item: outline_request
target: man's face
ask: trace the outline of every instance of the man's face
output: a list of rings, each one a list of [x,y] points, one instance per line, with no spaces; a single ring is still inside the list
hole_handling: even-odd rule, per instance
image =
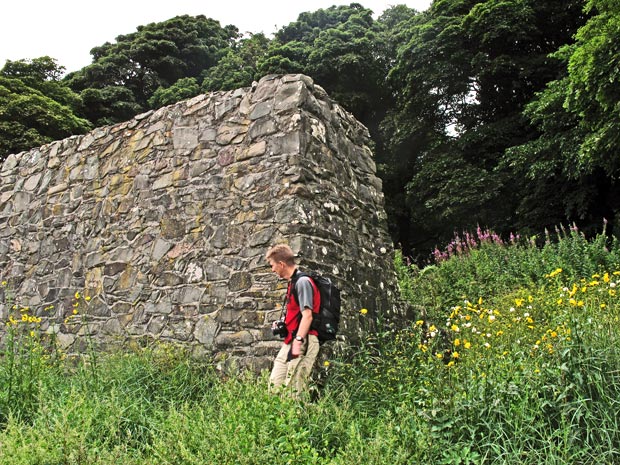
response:
[[[269,265],[270,265],[273,272],[277,274],[280,278],[284,278],[283,274],[285,269],[284,262],[280,261],[279,262],[272,259],[269,259]]]

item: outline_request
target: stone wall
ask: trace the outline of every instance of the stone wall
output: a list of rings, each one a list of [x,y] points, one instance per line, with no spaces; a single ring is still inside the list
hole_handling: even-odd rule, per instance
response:
[[[286,241],[299,253],[301,268],[315,268],[334,279],[343,292],[344,336],[356,334],[360,308],[368,308],[367,318],[394,311],[396,280],[392,264],[393,248],[388,235],[380,181],[376,176],[367,130],[305,75],[267,76],[250,88],[205,95],[138,116],[128,122],[103,128],[8,157],[0,173],[0,277],[3,281],[0,316],[3,321],[24,306],[41,318],[41,331],[55,333],[66,352],[83,351],[86,336],[103,349],[145,338],[189,345],[196,355],[213,354],[266,368],[280,342],[271,336],[270,323],[279,316],[285,285],[272,273],[263,258],[269,245]]]

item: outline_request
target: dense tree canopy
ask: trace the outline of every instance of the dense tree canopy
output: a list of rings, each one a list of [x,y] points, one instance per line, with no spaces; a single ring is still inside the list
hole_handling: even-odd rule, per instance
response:
[[[114,43],[107,43],[92,49],[93,63],[82,69],[68,76],[68,83],[75,92],[88,93],[87,99],[92,107],[88,117],[97,125],[126,120],[128,111],[140,111],[148,108],[148,101],[160,87],[169,87],[182,78],[198,78],[203,72],[216,64],[239,35],[237,28],[233,26],[221,27],[219,22],[201,15],[195,17],[184,15],[159,23],[154,23],[138,27],[136,32],[118,37]],[[124,89],[130,93],[124,93],[120,89]],[[111,100],[113,93],[115,101]]]
[[[617,181],[620,159],[618,155],[620,123],[620,93],[618,89],[620,57],[620,4],[603,0],[593,0],[588,2],[586,11],[592,14],[591,18],[577,31],[575,44],[563,45],[553,56],[563,62],[565,71],[558,79],[549,81],[544,89],[526,107],[525,114],[537,130],[535,137],[523,144],[508,150],[506,159],[529,179],[547,178],[553,180],[547,193],[532,195],[528,202],[531,211],[534,204],[541,210],[549,199],[558,207],[563,217],[579,221],[587,228],[594,229],[603,217],[617,220],[608,227],[618,229],[618,213],[620,209],[620,186]]]
[[[534,234],[558,223],[572,221],[592,230],[602,225],[602,216],[620,228],[619,148],[620,140],[620,4],[614,0],[574,0],[541,2],[537,0],[434,0],[428,10],[420,13],[401,4],[375,13],[357,3],[304,12],[270,38],[262,34],[240,35],[235,26],[224,26],[204,16],[181,16],[162,22],[137,27],[137,31],[92,49],[93,63],[62,79],[63,70],[50,57],[7,63],[0,73],[0,156],[87,130],[90,126],[119,122],[149,108],[156,108],[205,92],[247,86],[264,75],[274,73],[306,73],[370,129],[385,193],[390,227],[394,240],[407,252],[423,259],[431,248],[449,240],[454,232],[482,225],[502,233],[515,232]]]
[[[378,85],[385,79],[386,67],[381,64],[386,58],[379,52],[383,38],[380,34],[381,27],[374,21],[371,11],[358,4],[352,4],[348,6],[333,6],[329,8],[300,14],[298,20],[283,28],[278,32],[265,57],[259,61],[258,68],[260,74],[279,73],[286,72],[307,74],[327,90],[330,95],[350,110],[364,122],[385,93],[384,86]]]
[[[397,158],[389,164],[398,170],[398,159],[406,161],[410,175],[405,177],[398,171],[397,189],[406,191],[405,201],[409,208],[400,212],[410,224],[410,229],[400,229],[401,234],[414,236],[428,247],[434,242],[446,241],[455,229],[475,228],[477,224],[489,225],[504,233],[522,224],[519,213],[522,201],[532,190],[532,181],[517,176],[510,164],[503,162],[506,150],[529,139],[533,130],[523,114],[524,107],[548,81],[557,77],[562,71],[561,61],[548,55],[569,42],[584,18],[581,0],[562,2],[539,2],[532,0],[443,0],[434,2],[422,20],[412,22],[402,33],[404,40],[395,65],[390,72],[390,81],[398,96],[398,103],[389,119],[384,122],[385,137],[392,145],[392,154]],[[542,210],[535,216],[528,210],[531,227],[543,227],[559,217]]]
[[[10,153],[15,153],[75,134],[82,134],[91,128],[90,122],[76,115],[81,107],[81,98],[59,80],[65,68],[56,64],[55,60],[49,57],[41,57],[31,60],[8,61],[0,71],[0,162]]]
[[[252,34],[248,37],[244,37],[234,43],[228,51],[219,61],[216,65],[203,72],[202,91],[207,92],[217,90],[229,90],[249,86],[254,79],[258,78],[257,71],[258,62],[266,55],[270,40],[262,33],[260,34]]]

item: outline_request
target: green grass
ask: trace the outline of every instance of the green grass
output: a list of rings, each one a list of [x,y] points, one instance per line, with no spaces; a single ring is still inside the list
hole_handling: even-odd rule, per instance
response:
[[[406,323],[386,322],[379,331],[366,336],[359,347],[343,348],[319,370],[323,384],[317,397],[309,404],[267,394],[267,377],[248,374],[224,378],[210,366],[193,361],[180,349],[166,345],[69,362],[38,329],[38,321],[22,317],[33,312],[15,307],[10,339],[0,361],[0,465],[7,464],[372,464],[611,464],[620,462],[620,258],[619,244],[602,236],[587,240],[577,231],[561,232],[544,244],[483,242],[425,269],[406,265],[401,256],[395,260],[403,294],[419,315]]]

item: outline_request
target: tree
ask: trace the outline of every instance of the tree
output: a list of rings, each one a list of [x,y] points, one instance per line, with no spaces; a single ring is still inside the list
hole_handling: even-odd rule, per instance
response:
[[[616,2],[601,0],[590,0],[585,11],[592,15],[578,31],[575,44],[562,46],[553,56],[565,65],[563,76],[550,82],[525,109],[525,115],[538,132],[530,140],[507,151],[506,161],[518,169],[530,180],[544,178],[556,181],[548,193],[537,200],[542,203],[551,197],[568,220],[577,222],[584,231],[601,228],[603,216],[611,222],[607,232],[614,232],[619,228],[620,186],[616,180],[620,170],[620,158],[618,154],[620,123],[620,93],[618,89],[618,71],[620,64],[620,5]]]
[[[153,95],[149,100],[149,105],[153,108],[159,108],[163,106],[172,104],[195,96],[200,93],[200,86],[195,78],[183,78],[178,80],[175,84],[167,88],[161,87],[155,91]]]
[[[265,55],[271,41],[263,34],[252,34],[248,37],[244,37],[232,46],[216,65],[203,72],[204,77],[201,88],[203,92],[219,90],[230,90],[249,86],[257,78],[258,68],[258,63]]]
[[[309,74],[330,93],[333,98],[342,104],[362,121],[368,121],[371,114],[385,97],[384,87],[379,84],[385,79],[386,70],[384,62],[385,58],[377,52],[382,38],[379,33],[379,28],[373,20],[371,10],[360,9],[348,17],[346,21],[334,27],[321,31],[313,42],[306,68]]]
[[[602,167],[608,176],[616,178],[620,172],[620,157],[617,150],[620,145],[620,2],[609,0],[590,0],[587,5],[587,11],[597,12],[577,33],[575,46],[568,62],[568,81],[566,107],[572,113],[580,116],[580,126],[584,131],[584,137],[580,147],[580,162],[584,170],[590,171],[596,167]]]
[[[195,17],[184,15],[161,22],[138,27],[135,33],[118,36],[115,43],[107,43],[92,49],[93,64],[67,76],[67,80],[71,88],[78,92],[84,92],[90,89],[88,97],[96,108],[102,109],[103,113],[92,112],[93,121],[104,121],[117,122],[125,120],[129,109],[136,113],[148,108],[148,100],[160,87],[167,88],[183,78],[193,78],[198,79],[203,71],[215,65],[238,37],[238,29],[233,26],[221,27],[219,22],[201,15]],[[119,113],[108,107],[106,98],[112,93],[119,97],[124,96],[119,90],[105,91],[106,88],[128,90],[127,99],[117,106]]]
[[[48,56],[44,56],[30,60],[17,60],[15,61],[7,60],[4,66],[0,71],[0,75],[12,79],[17,79],[31,88],[41,91],[45,95],[62,104],[68,106],[74,111],[78,111],[82,108],[82,103],[78,95],[69,88],[62,80],[65,71],[65,67],[58,65],[56,60]]]
[[[130,90],[122,86],[106,86],[100,89],[98,88],[88,88],[83,90],[80,95],[84,105],[83,115],[97,127],[113,124],[131,119],[134,116],[144,110],[143,106],[137,103],[133,94]]]
[[[301,13],[296,21],[278,31],[265,57],[258,61],[258,71],[260,75],[272,73],[303,73],[309,75],[337,101],[363,122],[372,125],[377,113],[381,113],[386,95],[383,84],[389,59],[382,54],[386,48],[382,46],[382,26],[373,20],[371,10],[363,8],[360,4],[353,3],[348,6],[334,6],[312,12]]]
[[[9,153],[16,153],[76,134],[83,134],[91,128],[90,122],[77,116],[76,112],[81,106],[81,99],[67,87],[65,83],[59,80],[64,68],[57,65],[55,60],[49,57],[43,57],[30,60],[8,61],[0,71],[0,161],[4,160]]]
[[[426,249],[449,238],[455,229],[475,228],[478,223],[506,233],[519,225],[519,208],[524,205],[521,201],[532,189],[527,180],[517,177],[510,164],[503,161],[506,149],[530,139],[534,130],[522,113],[526,105],[545,84],[559,75],[562,69],[561,61],[548,55],[561,45],[572,42],[572,36],[584,20],[581,0],[562,2],[537,2],[533,0],[439,0],[418,20],[405,23],[396,64],[390,73],[390,82],[398,101],[397,108],[383,123],[386,138],[391,141],[391,152],[404,161],[394,160],[394,167],[405,166],[409,171],[399,177],[400,182],[407,176],[406,200],[411,222],[409,228]],[[536,218],[538,226],[554,216],[540,209]]]

